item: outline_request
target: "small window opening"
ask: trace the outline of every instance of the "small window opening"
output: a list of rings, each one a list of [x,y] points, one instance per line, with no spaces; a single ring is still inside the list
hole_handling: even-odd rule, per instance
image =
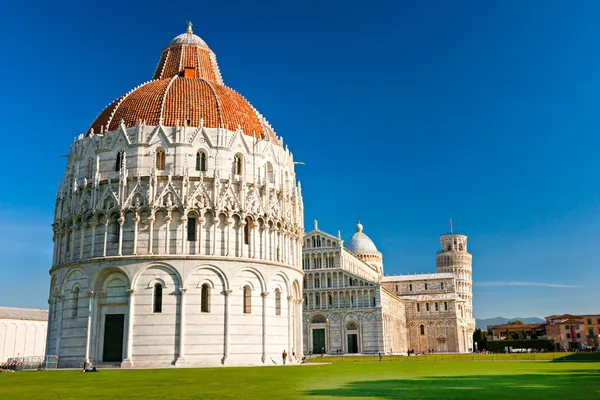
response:
[[[161,284],[157,282],[154,286],[153,301],[153,312],[156,313],[161,313],[162,311],[162,296],[163,288]]]
[[[122,151],[118,151],[116,156],[115,171],[118,172],[120,171],[122,164]]]
[[[209,285],[205,283],[205,284],[202,285],[201,292],[201,312],[205,313],[209,313],[210,311],[210,289]]]
[[[424,325],[420,325],[420,333],[421,335],[425,335],[425,327]]]
[[[251,313],[251,291],[249,286],[244,286],[243,291],[243,311],[246,315]]]
[[[244,244],[249,245],[250,243],[250,229],[249,224],[250,226],[250,220],[246,220],[246,225],[245,223],[243,231],[244,239]]]
[[[196,74],[195,68],[193,67],[184,67],[184,78],[195,78]],[[189,119],[188,122],[189,124]]]
[[[275,292],[275,300],[276,304],[275,305],[276,311],[276,315],[279,316],[281,315],[281,293],[279,289],[276,289]]]
[[[206,170],[206,157],[205,153],[201,152],[197,152],[196,157],[196,170],[199,171],[205,172]]]
[[[188,221],[188,227],[187,231],[188,241],[196,241],[196,218],[189,218]]]
[[[156,154],[156,168],[159,170],[164,170],[166,165],[166,155],[164,150],[163,149],[159,149]]]
[[[73,299],[72,317],[77,317],[78,313],[79,303],[79,299],[80,289],[77,287],[76,287],[73,292],[72,297],[73,295],[72,301]]]

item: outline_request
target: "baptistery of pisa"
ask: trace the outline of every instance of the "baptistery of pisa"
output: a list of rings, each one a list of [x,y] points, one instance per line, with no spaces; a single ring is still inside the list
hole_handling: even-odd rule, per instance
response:
[[[258,365],[280,360],[282,352],[302,354],[302,278],[303,208],[300,184],[296,182],[293,156],[265,119],[245,98],[224,84],[214,53],[201,38],[194,34],[190,23],[186,32],[176,37],[163,49],[152,79],[125,93],[105,108],[87,130],[71,143],[65,175],[58,188],[53,227],[54,250],[49,303],[50,311],[46,354],[59,356],[59,367],[78,367],[86,363],[130,366]]]

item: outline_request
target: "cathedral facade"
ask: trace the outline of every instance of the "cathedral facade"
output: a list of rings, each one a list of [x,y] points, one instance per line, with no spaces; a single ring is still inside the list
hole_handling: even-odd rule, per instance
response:
[[[315,221],[314,229],[305,236],[302,263],[305,274],[303,284],[303,340],[305,353],[322,354],[372,353],[395,354],[404,354],[413,349],[416,353],[441,352],[465,353],[473,350],[472,337],[475,327],[475,321],[472,316],[472,256],[467,250],[467,236],[458,234],[449,234],[440,236],[440,248],[436,256],[436,273],[426,274],[383,276],[383,258],[373,242],[363,231],[363,227],[359,222],[353,235],[345,246],[339,232],[334,236],[321,231]]]
[[[104,109],[84,134],[78,136],[71,145],[64,177],[58,188],[53,227],[54,249],[50,285],[47,354],[59,356],[59,367],[79,367],[83,364],[114,364],[126,367],[272,364],[271,358],[279,359],[282,351],[302,353],[301,267],[303,236],[303,207],[301,190],[295,176],[293,155],[259,112],[241,95],[224,85],[215,55],[202,39],[194,34],[190,23],[186,32],[174,38],[161,54],[152,79],[125,93]]]

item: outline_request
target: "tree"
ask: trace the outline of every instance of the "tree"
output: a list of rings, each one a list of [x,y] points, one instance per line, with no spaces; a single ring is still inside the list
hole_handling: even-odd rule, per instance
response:
[[[477,345],[477,350],[487,350],[487,339],[486,332],[481,329],[476,329],[473,334],[473,340]]]
[[[536,340],[534,339],[538,339],[537,332],[535,328],[532,328],[530,334],[531,339]]]
[[[519,320],[513,320],[515,321],[510,321],[505,324],[509,325],[518,325],[523,324],[523,321]]]

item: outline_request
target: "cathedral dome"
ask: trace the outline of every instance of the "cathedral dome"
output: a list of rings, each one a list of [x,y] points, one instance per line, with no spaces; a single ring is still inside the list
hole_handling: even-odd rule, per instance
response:
[[[264,138],[277,142],[276,134],[262,115],[244,98],[238,93],[224,85],[216,60],[216,56],[209,48],[205,41],[193,33],[189,22],[187,32],[174,38],[163,51],[152,80],[141,85],[120,97],[103,110],[89,128],[87,133],[101,133],[114,130],[122,123],[127,127],[143,124],[150,126],[185,126],[213,128],[220,128],[235,131],[240,127],[244,134],[258,138]]]
[[[367,235],[363,233],[363,227],[359,221],[356,227],[356,231],[349,240],[346,245],[347,249],[351,251],[357,255],[368,253],[379,253],[375,245],[371,239]]]
[[[198,36],[193,33],[189,27],[187,32],[177,36],[170,42],[169,46],[190,45],[196,46],[204,48],[208,50],[208,46],[205,41]]]

